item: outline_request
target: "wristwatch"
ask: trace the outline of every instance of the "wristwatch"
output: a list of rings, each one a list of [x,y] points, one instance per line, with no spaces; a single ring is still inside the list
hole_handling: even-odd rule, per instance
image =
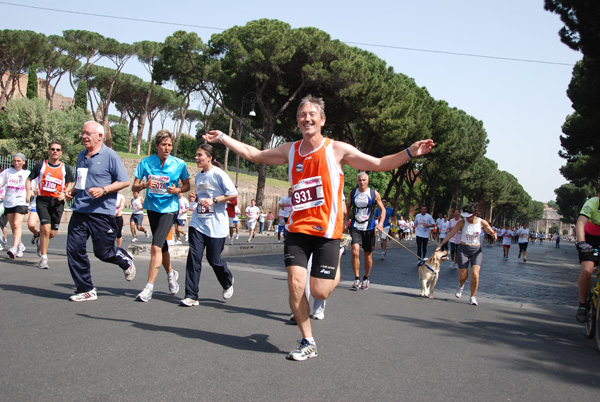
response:
[[[217,204],[218,202],[217,197],[213,197],[213,199],[212,199],[214,204]]]

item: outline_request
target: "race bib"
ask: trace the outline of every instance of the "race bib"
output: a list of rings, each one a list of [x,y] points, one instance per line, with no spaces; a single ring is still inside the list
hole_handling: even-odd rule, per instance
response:
[[[210,218],[213,216],[214,212],[214,206],[212,205],[207,207],[201,206],[203,205],[198,204],[196,212],[197,212],[197,214],[198,218],[203,219]]]
[[[168,194],[167,189],[167,187],[170,181],[170,179],[168,176],[164,176],[150,175],[148,180],[156,181],[157,183],[156,187],[151,188],[150,187],[149,192],[153,194]]]
[[[324,204],[324,198],[322,182],[322,178],[318,176],[301,180],[293,187],[292,200],[292,209],[295,211],[299,211],[319,206]]]
[[[46,175],[46,176],[43,181],[42,190],[48,192],[57,192],[57,187],[61,186],[62,184],[62,180],[57,178],[52,177],[50,174]]]
[[[368,226],[368,220],[364,222],[360,222],[360,223],[355,221],[354,224],[354,228],[358,230],[365,231],[367,230]]]
[[[78,190],[85,190],[87,176],[88,172],[88,168],[77,168],[77,176],[75,188]]]

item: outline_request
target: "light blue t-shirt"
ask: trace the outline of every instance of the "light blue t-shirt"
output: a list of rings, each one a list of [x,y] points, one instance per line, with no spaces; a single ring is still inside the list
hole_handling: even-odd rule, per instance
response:
[[[71,209],[79,213],[93,213],[111,215],[115,214],[117,193],[115,192],[107,194],[97,198],[93,198],[88,192],[90,188],[107,186],[115,182],[124,182],[129,181],[128,175],[121,159],[116,152],[103,144],[98,152],[87,158],[87,150],[84,150],[78,155],[76,165],[76,176],[79,183],[85,175],[85,190],[81,189],[77,189],[77,193],[73,203]],[[86,168],[88,173],[84,174]]]
[[[232,181],[226,172],[219,168],[213,166],[210,170],[204,173],[198,172],[195,179],[195,187],[197,196],[198,206],[194,211],[189,225],[203,234],[212,238],[224,238],[228,236],[229,232],[229,219],[226,210],[226,202],[221,202],[211,206],[208,210],[203,210],[200,204],[200,200],[204,198],[212,198],[224,195],[237,195],[238,193]]]
[[[141,180],[145,178],[147,182],[151,178],[160,182],[159,188],[147,189],[144,204],[145,209],[161,213],[179,212],[179,199],[178,194],[168,194],[166,188],[174,185],[179,187],[179,181],[187,180],[190,176],[184,161],[171,155],[166,160],[162,167],[160,160],[156,154],[143,159],[138,165],[134,173],[135,177]]]

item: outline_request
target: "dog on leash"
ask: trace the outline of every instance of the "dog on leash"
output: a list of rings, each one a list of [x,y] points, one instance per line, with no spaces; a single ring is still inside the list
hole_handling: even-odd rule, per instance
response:
[[[448,260],[447,251],[438,250],[419,267],[419,278],[421,286],[421,296],[433,299],[434,289],[438,279],[442,261]]]

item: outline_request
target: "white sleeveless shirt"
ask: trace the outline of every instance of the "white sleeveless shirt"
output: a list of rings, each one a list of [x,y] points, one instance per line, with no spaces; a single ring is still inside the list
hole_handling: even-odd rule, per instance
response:
[[[462,229],[461,239],[461,243],[468,245],[476,245],[480,244],[481,226],[481,219],[477,217],[477,222],[472,224],[468,222],[466,218],[464,220],[464,226]]]

